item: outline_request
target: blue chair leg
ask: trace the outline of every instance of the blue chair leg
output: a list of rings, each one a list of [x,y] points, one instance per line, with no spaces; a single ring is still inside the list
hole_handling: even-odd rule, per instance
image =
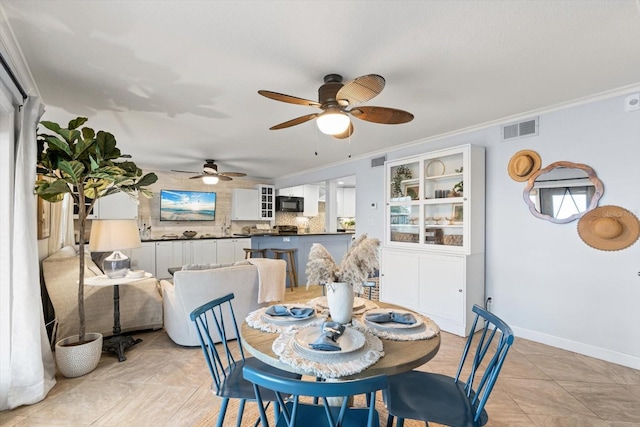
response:
[[[227,407],[229,402],[229,398],[223,398],[220,409],[216,425],[216,427],[223,427],[223,424],[226,413]]]
[[[241,427],[242,420],[245,404],[245,399],[241,399],[239,405],[237,418],[236,427]]]

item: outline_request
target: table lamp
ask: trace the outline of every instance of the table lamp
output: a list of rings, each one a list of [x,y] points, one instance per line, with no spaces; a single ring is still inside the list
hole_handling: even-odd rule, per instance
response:
[[[130,267],[130,259],[119,250],[130,249],[141,247],[141,242],[138,227],[136,220],[130,219],[105,219],[103,220],[97,219],[92,221],[91,232],[89,242],[89,250],[95,252],[104,252],[113,251],[113,253],[103,260],[103,272],[110,278],[121,278],[126,276]]]

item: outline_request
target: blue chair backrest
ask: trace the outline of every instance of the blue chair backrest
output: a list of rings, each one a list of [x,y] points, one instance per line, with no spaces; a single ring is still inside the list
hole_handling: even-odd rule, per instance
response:
[[[202,349],[217,392],[224,380],[238,365],[242,367],[245,357],[239,338],[239,333],[236,320],[231,301],[234,297],[233,292],[222,297],[213,300],[193,310],[190,314],[190,319],[194,322]],[[225,318],[231,319],[233,324],[231,328],[225,328]],[[216,341],[220,341],[220,352],[216,347]],[[231,335],[226,330],[232,330]]]
[[[375,391],[387,388],[387,377],[383,375],[361,379],[330,382],[326,381],[310,381],[298,380],[277,376],[257,369],[251,366],[245,366],[243,372],[244,378],[254,384],[254,390],[259,406],[261,419],[263,427],[268,427],[268,423],[262,402],[260,386],[276,392],[277,401],[282,409],[282,415],[288,426],[295,426],[299,405],[313,405],[309,403],[301,403],[298,398],[305,396],[320,398],[329,426],[341,426],[345,414],[348,410],[348,397],[361,394],[367,395],[368,409],[367,426],[374,427],[375,400]],[[331,408],[327,399],[329,397],[342,397],[342,406]],[[286,405],[287,400],[291,405]],[[313,425],[319,425],[315,421]]]
[[[471,331],[475,331],[480,318],[484,320],[484,326],[482,330],[470,335],[467,340],[455,378],[456,383],[460,380],[461,372],[466,368],[471,369],[464,385],[466,394],[471,400],[472,405],[477,405],[474,419],[477,423],[494,385],[509,350],[515,339],[511,329],[502,319],[474,304],[473,311],[476,315]],[[489,361],[484,363],[485,371],[474,389],[474,383],[481,364],[485,358]],[[474,355],[468,358],[473,339],[478,339]]]

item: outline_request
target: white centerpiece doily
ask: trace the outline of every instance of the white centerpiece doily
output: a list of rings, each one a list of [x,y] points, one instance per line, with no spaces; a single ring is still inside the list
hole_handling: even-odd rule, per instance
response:
[[[273,342],[272,349],[281,361],[309,375],[324,378],[338,378],[355,374],[361,372],[378,361],[384,355],[382,341],[369,331],[361,331],[365,339],[364,345],[356,351],[352,351],[345,354],[334,354],[330,351],[310,353],[300,351],[295,342],[296,333],[304,330],[293,330],[284,332]]]
[[[265,314],[266,310],[270,307],[264,307],[249,313],[245,320],[250,327],[266,332],[277,333],[294,330],[314,325],[320,325],[327,319],[327,314],[321,313],[316,313],[313,317],[306,319],[297,319],[289,321],[279,320],[276,322],[270,322]],[[288,307],[299,307],[299,304],[282,304]]]
[[[434,321],[427,317],[416,313],[413,314],[422,321],[419,325],[413,328],[407,328],[405,327],[397,329],[382,327],[377,328],[368,321],[365,325],[364,317],[366,312],[363,316],[353,319],[352,324],[354,328],[360,331],[367,331],[383,339],[399,341],[407,341],[429,339],[437,336],[440,332],[439,326]]]

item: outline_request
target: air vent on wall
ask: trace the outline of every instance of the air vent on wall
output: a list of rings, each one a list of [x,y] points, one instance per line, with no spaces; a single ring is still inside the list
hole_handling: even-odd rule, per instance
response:
[[[538,135],[538,116],[536,118],[516,123],[508,124],[502,126],[502,140],[508,140],[521,137],[529,136]]]
[[[374,167],[383,166],[385,161],[386,161],[386,155],[384,156],[372,159],[371,160],[371,167]]]

